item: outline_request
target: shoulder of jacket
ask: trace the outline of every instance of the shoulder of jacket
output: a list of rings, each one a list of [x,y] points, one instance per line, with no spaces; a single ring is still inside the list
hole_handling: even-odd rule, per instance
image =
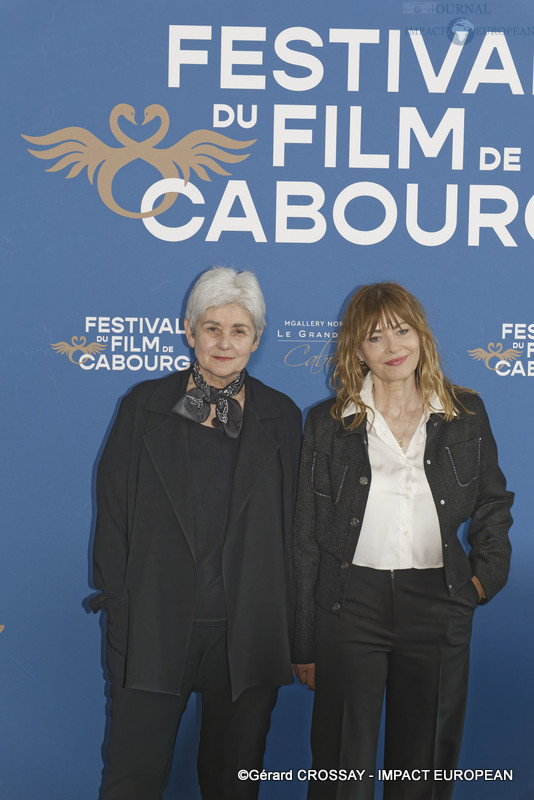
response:
[[[179,391],[184,379],[184,372],[176,372],[161,378],[157,378],[143,381],[133,386],[126,394],[123,399],[122,404],[129,407],[134,407],[140,405],[144,406],[154,395],[162,393],[168,393],[172,396]]]
[[[289,410],[301,415],[300,409],[290,397],[284,393],[264,383],[258,379],[248,375],[248,379],[252,393],[255,397],[259,397],[273,403],[277,404],[286,414]]]
[[[154,379],[143,381],[130,388],[124,397],[124,403],[133,404],[145,400],[153,394],[166,378],[157,378],[159,379]]]
[[[331,410],[334,404],[335,398],[331,397],[310,408],[308,415],[313,421],[318,421],[324,419],[331,419],[333,424],[337,424],[331,415]]]
[[[457,395],[459,402],[470,412],[476,413],[485,412],[485,407],[482,398],[478,394],[462,390],[458,390]],[[465,414],[461,415],[465,417]]]

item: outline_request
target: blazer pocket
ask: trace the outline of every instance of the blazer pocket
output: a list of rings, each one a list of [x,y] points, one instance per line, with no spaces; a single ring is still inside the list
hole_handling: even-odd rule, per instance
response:
[[[312,487],[315,494],[328,499],[335,504],[339,501],[349,467],[332,459],[326,454],[314,451],[312,462]]]
[[[446,449],[457,484],[463,488],[467,487],[477,479],[479,474],[481,450],[481,437],[475,437],[473,438],[446,446]]]

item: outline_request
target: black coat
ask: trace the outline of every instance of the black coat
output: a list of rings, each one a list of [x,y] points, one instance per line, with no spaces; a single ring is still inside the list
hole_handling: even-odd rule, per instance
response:
[[[138,384],[122,402],[99,464],[97,479],[98,512],[94,548],[94,585],[102,592],[90,601],[94,611],[103,606],[107,609],[108,644],[125,657],[125,687],[179,695],[194,615],[196,580],[194,529],[186,421],[171,409],[185,392],[190,371]],[[223,553],[223,577],[226,595],[228,655],[233,698],[251,686],[289,684],[292,680],[290,649],[294,615],[294,596],[291,545],[291,528],[301,432],[301,413],[289,398],[247,375],[245,404]]]
[[[344,600],[346,580],[357,544],[372,479],[368,454],[366,421],[351,431],[330,416],[333,400],[328,400],[311,409],[305,426],[295,521],[295,569],[297,585],[297,618],[294,660],[298,663],[313,663],[315,603],[327,611],[340,616]],[[507,534],[512,522],[510,511],[514,495],[506,489],[506,481],[498,465],[496,446],[482,401],[477,395],[463,393],[460,400],[473,414],[462,412],[448,423],[438,414],[432,414],[427,424],[427,439],[424,457],[425,472],[436,507],[440,526],[445,577],[448,590],[451,594],[474,575],[479,578],[488,601],[507,581],[511,548]],[[470,518],[467,540],[471,548],[467,556],[457,535],[459,527]]]

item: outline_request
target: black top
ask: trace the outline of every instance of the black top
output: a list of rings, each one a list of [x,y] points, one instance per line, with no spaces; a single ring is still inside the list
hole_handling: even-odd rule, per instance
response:
[[[229,510],[231,491],[239,444],[239,439],[226,436],[221,429],[205,426],[188,420],[187,425],[191,475],[193,512],[195,532],[195,551],[197,570],[197,586],[195,610],[195,625],[214,627],[224,627],[226,619],[226,607],[222,571],[222,556]]]

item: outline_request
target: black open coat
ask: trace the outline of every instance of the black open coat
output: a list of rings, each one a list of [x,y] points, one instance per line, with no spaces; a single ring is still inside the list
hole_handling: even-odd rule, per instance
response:
[[[98,514],[94,548],[94,586],[102,592],[91,600],[92,609],[107,608],[108,644],[125,658],[124,687],[179,695],[194,615],[196,582],[194,529],[186,420],[171,411],[175,403],[185,393],[190,371],[138,384],[122,402],[99,464],[97,479]],[[245,405],[223,554],[223,577],[226,596],[228,655],[233,697],[237,697],[247,688],[260,685],[278,686],[292,682],[290,651],[294,611],[291,530],[301,432],[301,413],[289,398],[247,375]]]

